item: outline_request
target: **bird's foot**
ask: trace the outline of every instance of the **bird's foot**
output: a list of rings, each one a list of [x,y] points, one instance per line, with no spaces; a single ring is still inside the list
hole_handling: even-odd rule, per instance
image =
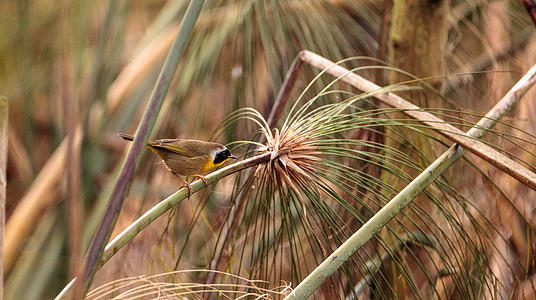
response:
[[[201,179],[205,184],[205,186],[208,186],[208,181],[206,177],[202,175],[196,175],[198,174],[192,176],[196,177],[194,178]]]
[[[183,179],[179,176],[179,177],[184,183],[184,185],[179,186],[179,190],[184,187],[188,188],[189,193],[188,196],[188,201],[193,193],[193,190],[191,186],[187,181]]]

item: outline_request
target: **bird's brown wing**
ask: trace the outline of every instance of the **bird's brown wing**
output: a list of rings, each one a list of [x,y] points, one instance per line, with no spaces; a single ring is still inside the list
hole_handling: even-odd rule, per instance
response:
[[[159,139],[161,140],[156,140],[148,143],[148,146],[158,150],[163,150],[171,152],[177,154],[190,157],[191,156],[181,145],[181,140],[175,139]]]
[[[202,141],[187,139],[164,139],[160,140],[156,140],[152,146],[155,148],[162,149],[175,153],[189,157],[208,156],[206,149],[199,146],[208,142],[202,142]]]
[[[187,139],[160,139],[156,140],[147,142],[147,146],[161,157],[165,154],[166,151],[181,155],[188,157],[206,156],[202,149],[199,149],[199,141]],[[134,138],[134,136],[127,134],[122,133],[118,133],[118,136],[128,141],[132,141]]]

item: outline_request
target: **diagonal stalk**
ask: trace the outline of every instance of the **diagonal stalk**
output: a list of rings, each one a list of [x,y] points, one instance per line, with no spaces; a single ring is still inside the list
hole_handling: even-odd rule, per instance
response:
[[[8,118],[9,102],[7,98],[0,95],[0,235],[0,257],[4,257],[4,243],[5,221],[6,213],[5,215],[6,201],[7,172],[8,146]],[[2,294],[4,296],[4,265],[3,261],[0,261],[0,299]]]
[[[380,210],[303,280],[285,299],[305,299],[313,293],[325,279],[329,277],[361,247],[404,208],[439,176],[460,158],[467,151],[462,146],[455,144],[444,153]],[[493,109],[472,128],[467,133],[465,138],[470,140],[484,136],[491,127],[508,112],[536,81],[536,64],[528,72],[501,100]],[[324,59],[311,52],[311,57],[317,59]]]
[[[189,191],[184,187],[160,202],[136,220],[119,234],[105,247],[102,255],[96,265],[96,269],[102,267],[107,261],[140,232],[160,216],[188,197]],[[266,153],[255,156],[245,160],[242,160],[233,164],[213,172],[206,176],[206,184],[212,184],[231,174],[259,164],[268,162],[270,158],[270,153]],[[65,299],[76,280],[76,277],[65,287],[55,299]],[[199,179],[190,184],[193,193],[205,188],[205,183]]]
[[[79,280],[75,283],[73,294],[73,299],[81,299],[90,285],[104,246],[108,240],[114,227],[125,197],[126,192],[140,159],[140,154],[156,121],[156,119],[164,100],[180,60],[185,51],[186,46],[196,21],[203,6],[205,0],[192,0],[185,15],[178,34],[169,52],[148,103],[134,140],[125,160],[104,214],[94,236],[89,248],[88,253],[84,261],[83,268],[78,273]]]
[[[345,68],[309,51],[302,51],[299,56],[304,61],[317,68],[322,69],[327,73],[337,78],[366,93],[371,93],[371,96],[388,105],[397,109],[401,109],[403,113],[419,121],[435,130],[440,134],[470,151],[521,182],[530,188],[536,191],[536,174],[477,139],[483,136],[483,130],[488,130],[487,126],[493,126],[501,118],[493,111],[497,112],[498,107],[493,108],[472,130],[481,129],[477,135],[473,136],[467,134],[432,114],[413,104],[403,98],[392,93],[381,93],[381,87],[369,81]],[[523,78],[505,95],[500,103],[505,103],[505,99],[507,98],[514,102],[522,96],[523,96],[536,80],[533,76],[536,72],[536,66],[533,66]],[[506,107],[507,111],[502,111],[503,114],[510,110],[513,105],[513,103]]]
[[[163,214],[189,196],[189,192],[186,187],[181,189],[160,202],[135,221],[113,239],[104,249],[103,255],[97,265],[99,268],[103,265],[129,241],[133,238],[146,227]],[[240,161],[211,173],[205,177],[207,184],[212,184],[231,174],[259,164],[268,162],[270,155],[269,154],[262,154]],[[193,193],[205,188],[205,182],[199,179],[190,184]]]

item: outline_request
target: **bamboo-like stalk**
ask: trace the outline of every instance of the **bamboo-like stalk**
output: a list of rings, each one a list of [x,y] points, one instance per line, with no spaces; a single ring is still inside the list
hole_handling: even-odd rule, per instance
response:
[[[7,163],[8,137],[8,116],[9,102],[6,97],[0,96],[0,257],[4,257],[4,243],[5,221],[6,195],[7,177],[6,173]],[[4,263],[2,259],[0,262],[0,300],[3,300],[4,288]]]
[[[371,93],[373,97],[390,106],[396,108],[401,109],[403,113],[419,121],[435,130],[442,135],[454,142],[462,146],[467,150],[487,161],[499,169],[515,178],[532,189],[536,191],[536,174],[525,168],[515,161],[503,155],[491,147],[478,140],[482,135],[470,136],[459,129],[417,106],[411,103],[403,98],[392,93],[381,93],[381,87],[350,71],[316,54],[309,51],[303,51],[300,56],[302,60],[319,69],[324,69],[326,73],[339,78],[343,81],[364,92]],[[525,77],[517,83],[503,99],[514,96],[519,97],[524,95],[536,79],[531,77],[536,71],[535,67],[532,67]],[[474,127],[478,128],[485,127],[481,122],[489,123],[494,125],[498,120],[497,115],[490,115],[489,113]]]
[[[404,208],[439,176],[460,158],[467,150],[455,143],[444,153],[380,210],[303,280],[285,299],[305,299],[313,293],[323,281],[330,276],[360,248]],[[536,81],[536,65],[534,65],[485,117],[480,120],[472,129],[467,132],[467,136],[471,138],[483,137],[492,126],[505,115]]]
[[[119,234],[105,247],[103,255],[98,265],[99,268],[105,263],[129,241],[151,223],[170,209],[188,197],[189,192],[187,188],[183,188],[178,191],[156,205],[135,221]],[[268,162],[270,158],[271,153],[264,153],[235,163],[211,173],[206,176],[207,184],[212,184],[231,174],[259,164]],[[198,179],[189,185],[194,193],[205,187],[204,181]]]
[[[119,234],[105,247],[102,255],[96,266],[96,270],[103,265],[129,241],[150,224],[159,217],[189,196],[188,188],[184,187],[160,202],[140,217]],[[271,153],[264,153],[238,162],[213,172],[206,176],[207,184],[212,184],[231,174],[259,164],[268,162],[270,158]],[[190,184],[193,193],[197,192],[205,187],[205,183],[198,179]],[[73,279],[62,291],[55,299],[65,299],[76,279]]]
[[[121,72],[108,89],[106,104],[110,112],[115,112],[125,98],[147,75],[151,71],[155,64],[160,63],[165,54],[169,49],[179,29],[174,26],[164,30],[139,53],[132,60]]]
[[[83,270],[78,271],[78,276],[79,280],[75,283],[73,294],[73,299],[82,299],[92,280],[92,278],[97,268],[97,263],[101,257],[103,248],[109,238],[114,227],[125,197],[125,194],[141,157],[140,154],[148,139],[157,117],[180,61],[185,51],[187,43],[204,3],[204,0],[195,0],[191,1],[183,20],[178,34],[169,52],[167,57],[149,100],[141,122],[136,133],[136,136],[122,166],[120,174],[109,200],[107,207],[91,243],[85,260]]]

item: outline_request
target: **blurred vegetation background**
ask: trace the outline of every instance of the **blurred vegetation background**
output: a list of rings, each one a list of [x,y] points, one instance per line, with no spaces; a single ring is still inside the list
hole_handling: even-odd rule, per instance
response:
[[[0,93],[10,100],[5,242],[5,299],[52,299],[73,278],[103,212],[128,145],[115,135],[119,132],[134,133],[170,45],[176,34],[189,1],[0,1]],[[334,61],[351,58],[344,66],[382,86],[403,82],[414,89],[400,88],[400,95],[465,131],[497,102],[535,62],[536,48],[533,24],[521,1],[483,0],[455,1],[382,1],[362,0],[206,1],[152,134],[151,138],[192,138],[228,144],[233,153],[249,157],[248,146],[232,142],[257,140],[258,126],[244,118],[215,132],[221,122],[239,108],[252,107],[267,118],[296,54],[306,49]],[[452,143],[367,97],[352,106],[349,117],[369,120],[338,131],[320,126],[326,133],[317,137],[320,157],[328,162],[312,168],[320,174],[310,186],[300,186],[300,191],[281,189],[281,182],[259,177],[247,195],[240,194],[251,173],[246,171],[199,192],[145,229],[96,274],[93,288],[126,277],[190,270],[210,270],[231,273],[185,272],[159,279],[177,284],[186,282],[239,284],[244,280],[265,280],[264,286],[278,298],[288,284],[294,288],[307,274]],[[535,192],[473,155],[469,154],[431,187],[315,292],[318,299],[368,298],[478,299],[503,298],[534,299],[536,292]],[[159,201],[176,191],[181,182],[160,165],[151,153],[146,153],[133,182],[112,237]],[[535,91],[530,91],[515,110],[485,140],[535,171]],[[359,91],[337,80],[328,93],[322,90],[335,79],[324,75],[307,87],[321,70],[304,65],[277,128],[281,128],[292,106],[318,96],[310,111],[360,95]]]

